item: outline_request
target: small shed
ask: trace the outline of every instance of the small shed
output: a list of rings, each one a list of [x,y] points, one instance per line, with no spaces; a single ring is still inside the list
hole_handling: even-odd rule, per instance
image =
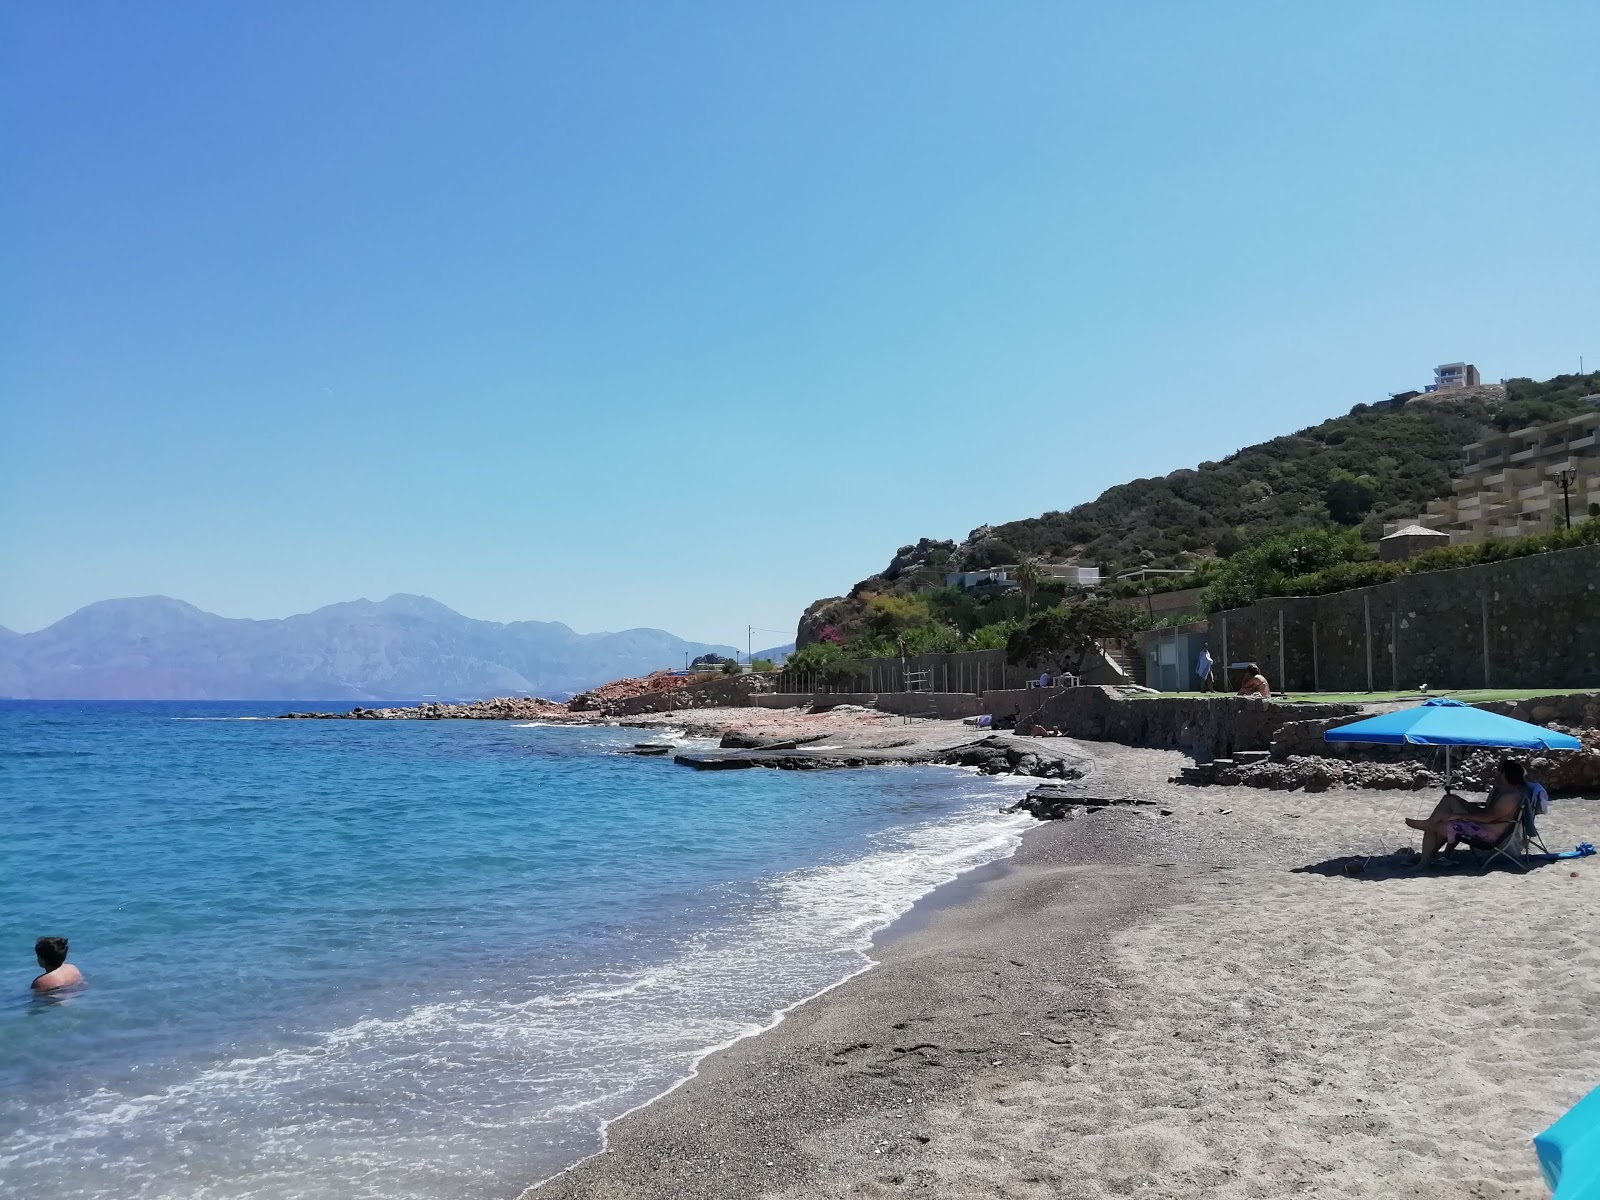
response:
[[[1193,671],[1201,649],[1208,645],[1207,622],[1200,621],[1181,626],[1143,631],[1136,636],[1144,662],[1145,685],[1155,690],[1166,692],[1193,691],[1200,687],[1201,682]],[[1217,679],[1224,678],[1218,663],[1215,669]]]
[[[1396,561],[1408,559],[1426,551],[1450,545],[1449,534],[1413,523],[1381,538],[1379,542],[1380,559],[1384,561]]]

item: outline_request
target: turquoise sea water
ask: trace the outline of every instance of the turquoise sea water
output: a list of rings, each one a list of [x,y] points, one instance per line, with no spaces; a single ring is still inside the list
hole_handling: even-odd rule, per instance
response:
[[[1026,821],[995,812],[1017,785],[943,768],[810,772],[692,772],[663,760],[616,756],[639,732],[479,722],[286,722],[259,719],[300,704],[0,703],[0,1194],[20,1200],[71,1198],[507,1197],[600,1146],[603,1124],[673,1085],[705,1050],[770,1024],[779,1011],[865,967],[871,934],[953,874],[1009,852]],[[65,934],[89,986],[52,999],[31,996],[32,941],[41,934]]]

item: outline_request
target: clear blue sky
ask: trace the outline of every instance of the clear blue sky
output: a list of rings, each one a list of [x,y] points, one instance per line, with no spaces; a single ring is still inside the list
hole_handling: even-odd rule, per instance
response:
[[[0,624],[31,631],[96,598],[165,592],[229,616],[280,616],[336,600],[419,591],[477,617],[560,619],[583,631],[646,624],[742,645],[745,624],[788,630],[804,604],[881,568],[899,543],[1077,504],[1127,477],[1165,473],[1426,381],[1434,364],[1466,357],[1488,377],[1553,374],[1600,361],[1600,6],[1593,3],[673,3],[157,3],[7,4],[0,16],[0,417]]]

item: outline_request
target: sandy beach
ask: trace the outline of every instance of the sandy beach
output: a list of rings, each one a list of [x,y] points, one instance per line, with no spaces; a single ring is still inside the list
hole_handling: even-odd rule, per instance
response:
[[[1416,844],[1400,818],[1425,811],[1434,795],[1336,790],[1316,795],[1168,784],[1184,756],[1101,743],[1058,743],[1060,751],[1093,759],[1092,783],[1156,801],[1172,813],[1121,808],[1038,826],[1012,859],[946,886],[880,937],[879,966],[796,1008],[775,1028],[706,1057],[693,1080],[609,1127],[607,1150],[528,1193],[533,1199],[661,1197],[1539,1196],[1545,1194],[1529,1139],[1600,1079],[1600,870],[1591,859],[1481,875],[1468,867],[1419,875],[1389,859],[1347,875],[1349,856],[1381,856]],[[1561,798],[1540,826],[1553,849],[1600,834],[1600,798]]]

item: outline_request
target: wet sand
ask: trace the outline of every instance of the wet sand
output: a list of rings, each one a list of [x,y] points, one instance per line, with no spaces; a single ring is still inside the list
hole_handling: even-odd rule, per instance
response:
[[[1464,870],[1416,875],[1385,859],[1350,877],[1345,856],[1381,854],[1415,844],[1399,818],[1427,808],[1428,794],[1338,791],[1315,795],[1169,785],[1182,755],[1071,742],[1061,748],[1095,756],[1099,782],[1162,802],[1174,815],[1123,809],[1043,825],[1028,834],[1015,858],[944,888],[883,938],[879,966],[796,1008],[774,1029],[710,1055],[687,1084],[609,1127],[608,1150],[529,1193],[533,1197],[1012,1197],[1543,1196],[1529,1139],[1600,1079],[1600,859],[1564,862],[1521,874]],[[1553,849],[1600,834],[1600,798],[1567,798],[1541,824]]]

